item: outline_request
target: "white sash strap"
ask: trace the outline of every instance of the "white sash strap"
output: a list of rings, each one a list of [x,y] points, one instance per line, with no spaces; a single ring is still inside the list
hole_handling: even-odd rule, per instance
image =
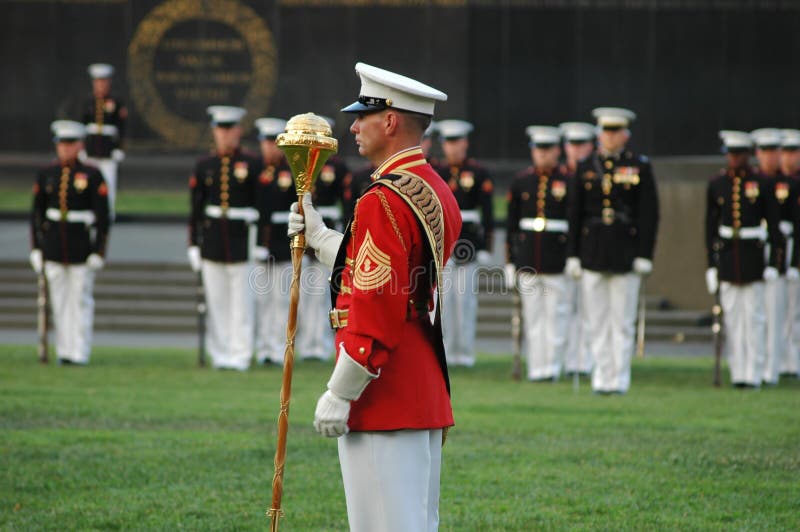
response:
[[[766,240],[767,236],[767,232],[765,227],[761,226],[742,227],[737,230],[729,226],[721,225],[718,230],[718,233],[721,238],[730,239],[736,238],[741,239],[755,239]]]
[[[281,211],[277,212],[272,212],[270,219],[271,223],[276,224],[288,224],[290,212],[288,211]]]
[[[478,210],[461,210],[462,222],[465,223],[480,223],[481,221],[480,215]]]
[[[86,133],[94,135],[101,135],[114,137],[118,137],[118,128],[115,126],[106,124],[100,125],[96,123],[90,123],[86,125]]]
[[[72,223],[82,223],[88,226],[94,224],[96,220],[95,212],[88,210],[71,210],[66,212],[65,221]],[[61,210],[54,208],[48,208],[46,211],[46,216],[49,220],[58,222],[62,220]]]
[[[240,220],[249,223],[255,223],[259,218],[259,213],[255,208],[249,207],[229,207],[224,214],[225,218],[233,220]],[[205,215],[211,218],[223,218],[223,209],[218,205],[207,205],[205,208]]]
[[[522,230],[539,232],[543,231],[564,233],[568,232],[568,221],[561,219],[549,219],[536,217],[538,218],[521,218],[519,222],[519,228]]]
[[[320,214],[321,217],[325,219],[336,220],[340,220],[342,216],[341,210],[338,206],[332,205],[334,206],[315,206],[316,211]]]

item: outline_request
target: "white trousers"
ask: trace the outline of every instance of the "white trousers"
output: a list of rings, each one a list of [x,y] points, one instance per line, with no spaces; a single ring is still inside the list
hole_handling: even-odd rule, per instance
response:
[[[207,303],[206,326],[206,348],[214,368],[244,370],[248,369],[252,355],[254,334],[253,321],[254,310],[253,293],[248,283],[251,266],[250,262],[222,263],[203,259],[202,266],[203,284]]]
[[[382,432],[352,432],[338,438],[338,449],[345,493],[350,532],[430,532],[438,530],[439,518],[438,509],[439,503],[442,429],[427,430],[406,430]]]
[[[94,306],[93,291],[95,272],[83,264],[66,265],[56,262],[46,261],[44,270],[48,283],[50,303],[52,310],[56,340],[56,353],[58,358],[81,364],[88,364],[90,356],[93,328]]]
[[[764,364],[763,382],[769,384],[778,384],[781,362],[785,357],[784,353],[787,349],[790,341],[790,330],[787,326],[787,293],[788,285],[785,277],[781,276],[776,279],[765,282],[766,339],[766,356]]]
[[[584,333],[587,329],[585,314],[582,309],[582,293],[580,281],[565,275],[566,291],[569,307],[567,335],[567,342],[564,368],[566,373],[583,373],[588,374],[592,368],[592,359],[589,335]]]
[[[262,363],[266,360],[279,365],[283,363],[286,340],[286,327],[288,316],[292,270],[291,260],[290,261],[272,262],[256,267],[251,275],[252,283],[256,296],[255,348],[257,362]]]
[[[783,352],[783,357],[780,364],[780,373],[800,376],[800,281],[787,280],[787,312],[785,321],[787,344]]]
[[[450,259],[442,271],[442,292],[443,300],[442,325],[446,357],[449,365],[472,367],[475,362],[475,346],[478,290],[476,274],[477,265],[475,261],[459,264]]]
[[[334,335],[329,323],[328,313],[331,307],[330,289],[329,284],[330,271],[318,261],[305,255],[302,264],[296,350],[297,356],[301,359],[312,358],[324,360],[330,360],[334,353]]]
[[[731,381],[735,384],[748,384],[759,387],[762,380],[766,355],[765,283],[761,281],[742,285],[736,285],[726,282],[720,283],[720,298],[724,316],[725,334],[725,348],[731,375]]]
[[[518,283],[522,305],[522,313],[524,330],[528,376],[529,380],[557,379],[560,375],[567,343],[567,331],[570,325],[570,303],[568,289],[569,282],[564,274],[550,275],[521,272],[518,276]]]
[[[117,183],[118,167],[118,162],[111,158],[98,158],[86,157],[86,163],[98,168],[102,174],[108,190],[109,213],[109,217],[112,222],[115,218],[115,203]]]
[[[627,392],[630,386],[631,362],[635,346],[635,326],[639,291],[641,283],[641,277],[635,273],[617,274],[605,274],[584,269],[582,277],[583,310],[586,314],[588,329],[586,333],[591,337],[591,351],[594,358],[594,366],[592,372],[592,389],[598,392]]]

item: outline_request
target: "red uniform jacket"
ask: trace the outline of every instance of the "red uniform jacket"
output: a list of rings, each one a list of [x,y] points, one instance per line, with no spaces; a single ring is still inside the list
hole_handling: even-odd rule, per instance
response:
[[[345,239],[346,256],[340,289],[335,301],[336,309],[349,309],[347,325],[336,332],[336,346],[343,342],[350,356],[373,372],[380,371],[380,376],[369,385],[358,400],[353,402],[349,422],[350,430],[357,431],[442,428],[454,425],[448,389],[435,350],[436,334],[428,312],[434,306],[431,279],[435,279],[426,238],[412,210],[396,192],[378,184],[358,201],[350,228],[352,237]],[[405,170],[421,177],[433,190],[441,203],[444,222],[444,263],[449,258],[461,228],[460,210],[448,186],[425,160],[419,147],[402,151],[389,159],[376,170],[377,176],[391,174],[393,170]]]

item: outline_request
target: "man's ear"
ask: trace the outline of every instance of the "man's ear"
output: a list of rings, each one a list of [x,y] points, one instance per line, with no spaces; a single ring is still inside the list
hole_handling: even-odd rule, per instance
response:
[[[397,112],[391,111],[385,113],[384,120],[384,128],[387,136],[393,136],[396,132],[399,125],[400,118]]]

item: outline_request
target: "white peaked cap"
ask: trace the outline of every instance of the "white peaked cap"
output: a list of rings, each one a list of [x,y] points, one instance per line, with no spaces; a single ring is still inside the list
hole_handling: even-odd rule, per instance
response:
[[[428,138],[426,137],[431,137],[436,133],[438,132],[438,122],[431,120],[430,124],[423,133],[423,137]]]
[[[782,134],[780,129],[774,128],[762,128],[754,130],[750,134],[753,141],[757,147],[768,146],[780,146],[782,141]]]
[[[276,137],[285,131],[286,124],[286,120],[275,118],[266,117],[255,120],[254,124],[258,131],[258,135],[260,139],[268,138],[272,138]]]
[[[96,79],[107,78],[111,78],[114,72],[114,68],[112,65],[104,63],[95,63],[88,66],[88,72],[91,78]]]
[[[411,78],[360,62],[356,64],[355,69],[361,80],[360,94],[358,100],[352,104],[342,109],[342,112],[353,113],[380,111],[389,108],[432,116],[434,112],[435,101],[447,101],[447,94]]]
[[[52,122],[50,128],[55,137],[55,141],[63,139],[83,139],[86,134],[86,130],[84,124],[75,121],[67,120],[57,120]]]
[[[596,127],[591,124],[583,122],[564,122],[559,125],[562,134],[567,142],[587,142],[593,140],[596,135]]]
[[[719,136],[722,141],[724,146],[729,149],[751,149],[753,145],[753,142],[749,133],[741,131],[729,130],[723,130],[719,132]]]
[[[454,139],[468,136],[474,129],[473,125],[469,122],[462,120],[449,119],[437,122],[436,128],[440,136],[444,139]]]
[[[620,127],[627,127],[630,123],[636,119],[636,114],[632,111],[624,108],[608,107],[601,107],[593,109],[592,113],[596,119],[599,126]]]
[[[207,107],[207,112],[211,117],[212,124],[216,125],[221,124],[236,124],[243,118],[247,111],[241,107],[218,105],[217,105]]]
[[[787,147],[796,148],[800,147],[800,130],[792,129],[781,129],[782,137],[781,147]]]
[[[561,139],[561,130],[557,127],[534,125],[526,127],[526,133],[530,139],[531,145],[550,145],[559,144]]]

